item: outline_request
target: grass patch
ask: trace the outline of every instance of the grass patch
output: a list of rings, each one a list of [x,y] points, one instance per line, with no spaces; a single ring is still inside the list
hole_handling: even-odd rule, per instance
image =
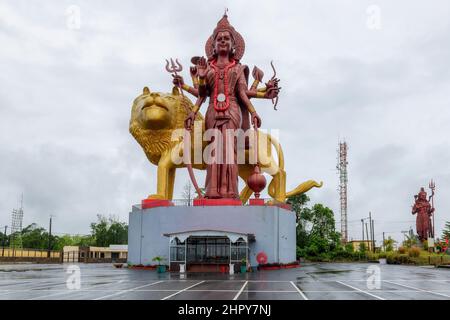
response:
[[[408,249],[404,248],[402,250],[387,252],[380,252],[376,253],[368,252],[351,252],[343,250],[340,250],[312,255],[305,254],[301,257],[307,261],[312,262],[377,262],[381,259],[385,259],[388,264],[424,265],[450,265],[450,255],[445,254],[431,253],[416,247]]]

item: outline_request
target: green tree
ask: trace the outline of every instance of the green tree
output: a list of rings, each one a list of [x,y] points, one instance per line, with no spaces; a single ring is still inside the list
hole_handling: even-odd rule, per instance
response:
[[[345,246],[345,251],[352,253],[354,252],[354,247],[352,243],[347,243]]]
[[[334,213],[331,209],[320,204],[315,204],[311,209],[306,206],[310,199],[304,194],[303,194],[288,198],[288,202],[296,213],[297,221],[297,244],[298,248],[297,252],[299,256],[307,255],[310,256],[314,256],[332,251],[340,248],[340,234],[335,229]]]
[[[58,242],[55,246],[55,250],[60,250],[65,246],[74,246],[87,247],[96,245],[95,241],[92,235],[67,235],[58,238]]]
[[[49,234],[44,228],[40,227],[34,222],[23,229],[21,233],[22,239],[22,244],[23,248],[38,249],[49,249]],[[52,249],[54,244],[57,242],[57,236],[52,235],[50,239],[50,249]]]
[[[93,236],[91,235],[87,235],[89,236],[76,236],[76,245],[83,247],[87,247],[95,245],[95,240]]]
[[[292,197],[288,198],[287,203],[291,205],[292,209],[296,214],[296,218],[297,246],[300,248],[306,248],[309,244],[309,233],[307,230],[307,226],[311,219],[311,209],[306,207],[306,204],[310,201],[309,197],[305,194],[300,194]]]
[[[312,226],[310,234],[314,243],[318,244],[321,243],[319,247],[321,252],[325,252],[330,251],[337,249],[340,245],[340,233],[335,231],[335,222],[334,215],[333,211],[329,208],[325,207],[321,204],[315,204],[313,207],[311,212],[312,216],[311,218]]]
[[[114,217],[107,218],[101,215],[97,215],[98,221],[94,223],[91,223],[91,234],[94,242],[96,246],[106,247],[112,244],[127,244],[128,236],[128,227],[126,223],[120,222],[113,218]]]
[[[86,236],[80,235],[66,235],[58,236],[52,235],[50,238],[50,250],[62,250],[64,246],[79,246],[83,247],[92,246],[108,246],[111,244],[127,244],[128,236],[128,227],[126,223],[120,222],[111,217],[107,218],[98,214],[98,221],[91,224],[91,234]],[[49,249],[49,234],[47,230],[39,226],[35,223],[33,223],[22,229],[21,235],[23,248],[34,249]],[[5,237],[5,246],[9,246],[9,237]],[[0,247],[4,236],[0,231]]]
[[[127,244],[128,238],[128,226],[126,223],[115,221],[111,221],[110,224],[108,232],[110,245],[111,244]]]
[[[384,246],[386,252],[390,252],[394,250],[394,244],[398,242],[393,239],[393,238],[389,236],[388,238],[384,240],[383,246]]]
[[[443,240],[448,239],[450,239],[450,221],[447,221],[444,228],[442,235],[442,237],[441,237]]]
[[[10,243],[9,245],[9,239],[8,235],[4,234],[5,233],[0,232],[0,246],[3,245],[6,247],[9,247]]]
[[[307,211],[306,205],[310,200],[310,199],[306,194],[302,193],[291,197],[287,199],[287,203],[291,205],[292,209],[296,214],[296,219],[297,223],[303,222],[301,221],[303,220],[309,220],[310,216]]]
[[[413,232],[411,229],[410,232],[406,234],[405,235],[405,239],[402,243],[402,247],[403,246],[407,248],[410,248],[415,245],[419,242],[417,237]]]
[[[97,215],[98,221],[96,222],[91,223],[91,233],[94,239],[94,242],[96,246],[104,247],[108,246],[109,239],[108,238],[108,220],[105,216]]]
[[[77,245],[75,242],[73,237],[69,235],[64,235],[58,237],[54,245],[54,250],[62,250],[64,246],[75,246]]]
[[[92,235],[62,235],[64,236],[57,237],[53,250],[61,250],[66,246],[77,246],[86,247],[95,245]]]
[[[366,252],[367,248],[366,249],[366,244],[363,242],[362,241],[359,245],[359,252],[364,253]]]
[[[77,235],[66,235],[58,236],[52,235],[50,239],[50,250],[62,250],[64,246],[79,246],[83,247],[92,246],[101,246],[106,247],[112,244],[127,244],[128,236],[128,227],[126,223],[120,222],[113,218],[107,218],[98,214],[98,221],[91,224],[91,234],[87,236]],[[21,233],[22,239],[22,244],[23,248],[38,249],[49,249],[49,234],[44,228],[40,227],[35,223],[33,223],[23,229]]]

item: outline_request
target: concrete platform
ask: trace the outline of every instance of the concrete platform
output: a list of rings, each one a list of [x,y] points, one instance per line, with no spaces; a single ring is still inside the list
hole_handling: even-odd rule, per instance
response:
[[[248,238],[249,252],[249,261],[252,266],[257,266],[256,256],[263,251],[267,256],[267,263],[288,263],[296,261],[296,242],[295,213],[291,211],[275,206],[174,206],[170,207],[161,207],[146,209],[140,209],[135,206],[129,216],[128,261],[132,264],[156,264],[151,261],[153,257],[162,256],[169,260],[169,245],[170,235],[179,233],[192,234],[196,236],[209,235],[222,236],[226,233],[233,243],[239,235]]]

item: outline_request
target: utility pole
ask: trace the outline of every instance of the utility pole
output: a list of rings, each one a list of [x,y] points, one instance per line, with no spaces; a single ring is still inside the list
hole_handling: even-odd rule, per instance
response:
[[[385,239],[385,232],[383,232],[383,248],[384,252],[386,252]]]
[[[372,250],[369,251],[372,251],[373,250],[373,246],[372,231],[372,222],[371,213],[369,210],[369,223],[370,237],[370,241],[372,246]]]
[[[362,227],[362,240],[364,244],[364,219],[361,219]]]
[[[4,257],[5,242],[7,230],[7,226],[5,226],[4,235],[3,234],[2,245],[2,257]]]
[[[374,225],[374,220],[372,220],[372,231],[371,229],[372,235],[372,239],[373,243],[372,245],[373,251],[375,254],[375,240]]]
[[[367,238],[368,241],[366,242],[371,243],[369,241],[369,237],[368,226],[366,222],[365,225],[365,226]],[[370,245],[368,249],[370,252]]]
[[[49,226],[49,230],[48,247],[48,252],[47,257],[50,258],[51,252],[51,237],[52,223],[52,219],[53,215],[50,215]]]

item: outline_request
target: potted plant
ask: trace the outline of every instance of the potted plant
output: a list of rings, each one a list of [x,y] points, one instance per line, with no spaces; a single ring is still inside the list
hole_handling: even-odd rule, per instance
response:
[[[161,265],[161,262],[165,260],[164,258],[160,256],[157,256],[153,258],[152,261],[154,261],[158,262],[157,271],[157,273],[164,273],[166,271],[166,267],[165,265]]]
[[[247,269],[247,262],[246,258],[242,258],[241,261],[240,272],[242,273],[246,273]]]

